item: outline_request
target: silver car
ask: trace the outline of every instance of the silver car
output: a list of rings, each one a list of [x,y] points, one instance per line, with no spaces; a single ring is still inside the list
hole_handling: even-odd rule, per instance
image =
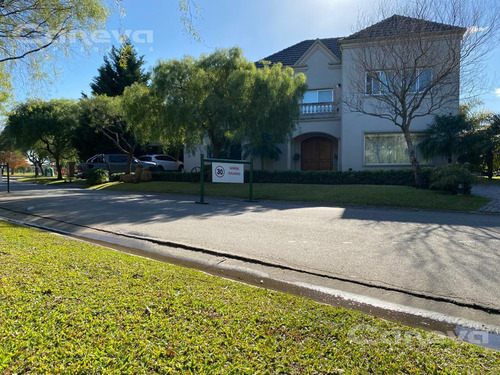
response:
[[[93,169],[103,169],[108,170],[110,174],[117,173],[123,173],[126,169],[128,157],[126,154],[98,154],[90,158],[84,163],[78,164],[76,168],[77,172],[77,177],[85,178],[89,171]],[[156,169],[156,164],[151,162],[140,161],[133,157],[131,164],[131,171],[133,172],[137,166],[149,167],[152,169]]]

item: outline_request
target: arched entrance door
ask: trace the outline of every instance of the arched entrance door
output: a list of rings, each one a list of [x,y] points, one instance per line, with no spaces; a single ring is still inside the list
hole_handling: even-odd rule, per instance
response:
[[[301,170],[333,170],[333,152],[334,148],[333,141],[325,137],[312,137],[303,141],[301,145]]]

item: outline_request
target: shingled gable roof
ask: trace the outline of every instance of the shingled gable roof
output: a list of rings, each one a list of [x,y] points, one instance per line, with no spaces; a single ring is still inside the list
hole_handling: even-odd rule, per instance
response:
[[[344,42],[365,39],[385,37],[392,37],[402,35],[406,35],[418,33],[446,32],[448,31],[465,32],[465,28],[414,18],[397,15],[394,15],[390,17],[355,33],[341,40]]]
[[[312,39],[310,40],[305,40],[294,45],[262,59],[265,61],[269,61],[274,64],[280,62],[285,66],[293,66],[309,49],[315,42],[316,40]],[[330,51],[340,59],[341,54],[338,42],[340,38],[327,38],[325,39],[319,39]],[[257,67],[261,67],[263,66],[260,62],[256,62]]]

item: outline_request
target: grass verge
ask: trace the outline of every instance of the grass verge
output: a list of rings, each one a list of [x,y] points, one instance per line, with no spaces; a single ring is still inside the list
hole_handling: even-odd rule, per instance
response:
[[[437,191],[413,188],[404,186],[374,185],[312,185],[290,184],[270,184],[260,183],[254,185],[254,199],[281,200],[312,202],[346,205],[360,205],[428,209],[464,211],[475,211],[490,201],[489,199],[475,196],[459,196]],[[106,186],[105,190],[143,192],[148,193],[166,193],[199,195],[200,188],[199,184],[182,182],[151,182],[147,183],[133,184],[114,183]],[[249,198],[249,184],[214,184],[210,183],[205,186],[206,196]]]
[[[57,177],[47,177],[43,176],[39,177],[29,176],[31,177],[22,177],[17,179],[18,182],[23,182],[34,183],[40,185],[54,185],[64,183],[70,183],[69,178],[65,177],[64,176],[62,180],[57,180]],[[85,184],[85,180],[83,179],[72,178],[71,183]]]
[[[232,282],[196,271],[119,253],[92,245],[0,222],[1,235],[0,240],[0,373],[133,373],[137,374],[168,373],[260,374],[265,373],[309,374],[344,373],[455,373],[500,374],[500,353],[382,320],[359,313],[315,303],[306,299]]]

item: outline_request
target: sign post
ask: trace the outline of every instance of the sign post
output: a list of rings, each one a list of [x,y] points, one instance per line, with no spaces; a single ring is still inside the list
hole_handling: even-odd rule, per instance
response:
[[[201,154],[200,159],[200,200],[195,203],[201,204],[207,204],[204,199],[205,197],[205,163],[208,162],[212,163],[212,182],[217,183],[244,183],[244,165],[250,165],[249,188],[249,202],[253,202],[253,161],[243,160],[218,159],[214,158],[205,158],[203,154]]]
[[[3,168],[6,167],[7,175],[7,192],[10,193],[10,168],[9,164],[3,164],[5,165],[0,165],[0,168],[2,168],[2,171],[3,172]],[[2,174],[1,178],[2,176],[1,180],[3,181],[3,173]]]

